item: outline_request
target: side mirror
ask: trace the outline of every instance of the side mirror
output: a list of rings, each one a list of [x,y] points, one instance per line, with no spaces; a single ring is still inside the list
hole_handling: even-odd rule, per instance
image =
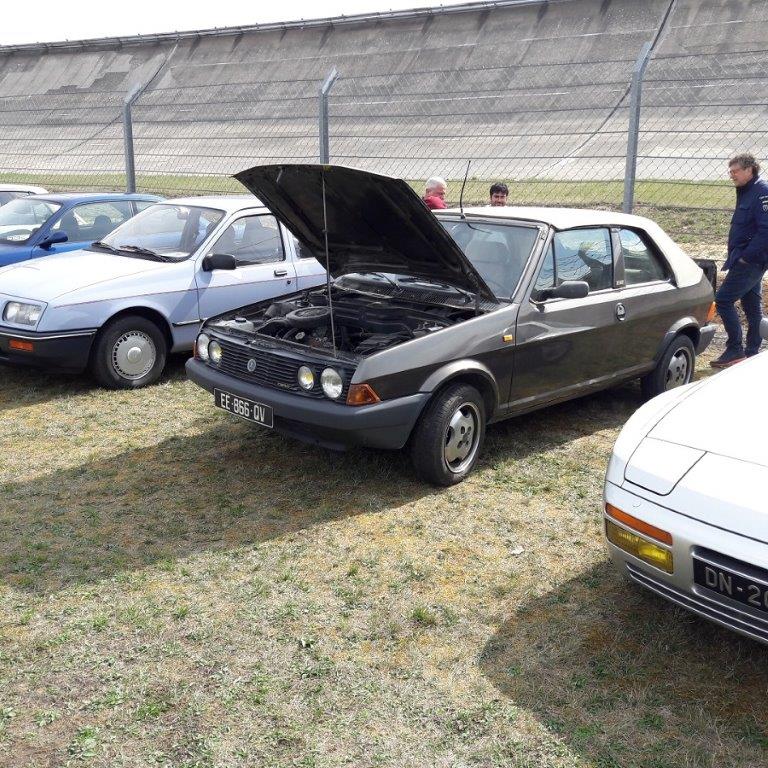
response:
[[[553,289],[553,295],[555,298],[574,299],[578,299],[587,297],[590,291],[589,284],[585,281],[565,281]]]
[[[52,233],[39,243],[39,247],[46,249],[51,247],[53,244],[62,243],[68,241],[68,235],[60,230]]]
[[[539,302],[554,298],[575,299],[584,298],[589,294],[590,289],[588,283],[584,281],[566,281],[553,288],[540,290],[534,298],[534,300]]]
[[[202,263],[202,269],[209,272],[217,269],[224,270],[232,270],[236,269],[237,263],[235,257],[230,254],[218,253],[213,253],[204,257]]]
[[[760,328],[760,334],[763,340],[768,341],[768,317],[764,317],[761,321]]]

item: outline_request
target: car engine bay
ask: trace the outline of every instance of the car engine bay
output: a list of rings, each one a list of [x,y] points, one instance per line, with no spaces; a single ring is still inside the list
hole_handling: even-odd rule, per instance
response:
[[[237,315],[224,315],[210,324],[217,329],[231,331],[251,337],[265,337],[308,347],[320,351],[333,351],[335,345],[336,350],[361,358],[416,338],[422,337],[473,317],[476,313],[474,307],[436,306],[402,298],[395,300],[384,297],[380,298],[334,287],[330,304],[325,289],[312,289],[291,298],[275,300],[265,308],[263,303],[239,310]],[[330,323],[333,315],[333,331]]]

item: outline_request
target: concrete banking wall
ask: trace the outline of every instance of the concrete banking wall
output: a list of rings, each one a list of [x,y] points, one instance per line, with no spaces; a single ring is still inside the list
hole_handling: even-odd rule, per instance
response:
[[[723,177],[723,159],[744,148],[766,155],[764,130],[767,33],[764,3],[736,0],[727,3],[693,0],[556,0],[472,4],[458,8],[175,35],[0,48],[0,174],[42,178],[58,174],[62,184],[75,173],[80,185],[113,187],[122,183],[123,147],[121,110],[124,97],[135,86],[145,87],[133,110],[137,170],[140,180],[152,174],[174,175],[179,192],[221,189],[221,178],[259,162],[316,160],[318,87],[333,66],[341,74],[330,96],[331,160],[418,180],[434,173],[460,179],[470,158],[474,177],[543,180],[622,180],[624,173],[630,80],[635,59],[646,40],[655,46],[645,86],[638,176],[663,179],[714,179]]]

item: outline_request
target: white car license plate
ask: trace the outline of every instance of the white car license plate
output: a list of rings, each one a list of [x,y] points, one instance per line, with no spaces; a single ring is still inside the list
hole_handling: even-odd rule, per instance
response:
[[[695,583],[712,591],[762,612],[768,612],[768,583],[759,578],[752,578],[728,569],[709,563],[703,562],[694,557],[693,559]]]
[[[240,397],[220,389],[214,389],[215,406],[248,420],[267,427],[273,428],[273,410],[271,406]]]

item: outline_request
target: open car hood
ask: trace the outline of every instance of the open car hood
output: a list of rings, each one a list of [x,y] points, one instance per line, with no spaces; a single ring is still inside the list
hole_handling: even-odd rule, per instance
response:
[[[387,272],[440,281],[481,295],[495,302],[494,295],[459,247],[407,183],[401,180],[340,166],[313,164],[259,165],[235,174],[235,178],[256,195],[322,264],[326,265],[323,190],[324,180],[328,238],[328,271],[335,277],[352,272]]]

